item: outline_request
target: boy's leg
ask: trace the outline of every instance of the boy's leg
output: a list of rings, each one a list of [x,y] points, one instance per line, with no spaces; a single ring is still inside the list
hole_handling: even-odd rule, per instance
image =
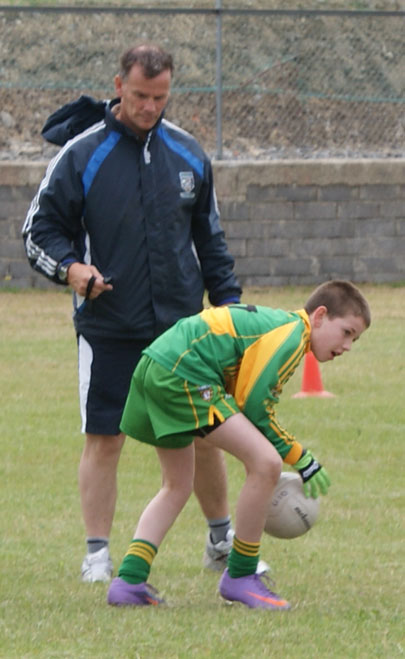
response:
[[[238,458],[245,465],[246,479],[237,501],[235,534],[232,551],[228,560],[228,567],[220,579],[220,593],[225,599],[241,602],[252,608],[289,609],[289,603],[267,589],[256,571],[258,561],[261,536],[263,531],[267,505],[281,473],[282,461],[276,450],[255,426],[242,414],[235,414],[206,436],[208,441]]]
[[[194,491],[198,500],[204,516],[208,519],[219,518],[223,518],[229,515],[228,497],[227,490],[227,472],[223,452],[214,446],[204,438],[195,438],[195,468]]]
[[[195,448],[196,454],[195,467],[194,491],[209,527],[203,559],[203,565],[212,570],[222,572],[226,565],[227,559],[232,547],[233,531],[229,511],[227,485],[227,471],[223,451],[213,445],[204,438],[195,438]]]
[[[236,511],[236,535],[250,542],[259,542],[263,531],[267,505],[269,499],[278,481],[281,472],[282,464],[281,458],[274,447],[262,434],[242,413],[230,417],[212,432],[206,436],[207,441],[235,456],[244,464],[246,471],[246,479],[239,496]]]
[[[188,500],[193,489],[195,455],[193,443],[185,447],[177,449],[157,448],[157,453],[160,461],[162,474],[162,485],[159,491],[146,507],[139,520],[129,549],[119,569],[119,576],[112,581],[108,594],[107,600],[109,604],[118,605],[139,605],[158,604],[163,602],[146,582],[150,572],[151,564],[161,542]]]
[[[147,540],[158,546],[161,542],[188,500],[193,490],[194,476],[194,465],[195,457],[194,442],[185,447],[173,449],[165,448],[156,448],[161,467],[162,477],[162,483],[161,488],[157,494],[148,504],[141,516],[135,531],[135,537],[139,537]]]

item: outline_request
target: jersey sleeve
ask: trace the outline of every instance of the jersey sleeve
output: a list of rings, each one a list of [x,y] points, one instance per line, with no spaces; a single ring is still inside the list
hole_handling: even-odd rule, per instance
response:
[[[275,406],[278,402],[283,386],[289,379],[297,367],[306,349],[307,341],[307,331],[303,322],[298,319],[274,329],[261,337],[246,350],[240,366],[235,392],[235,399],[240,409],[249,419],[271,442],[285,462],[293,464],[301,457],[302,445],[278,423],[275,412]]]

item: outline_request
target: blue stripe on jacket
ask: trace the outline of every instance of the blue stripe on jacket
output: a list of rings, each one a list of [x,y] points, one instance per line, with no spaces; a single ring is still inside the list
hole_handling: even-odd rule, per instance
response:
[[[201,178],[203,178],[204,169],[203,162],[188,149],[179,142],[172,138],[164,128],[161,124],[157,131],[157,135],[161,138],[170,149],[185,159]]]
[[[82,180],[84,189],[84,195],[86,197],[96,175],[103,162],[115,146],[121,137],[120,133],[113,131],[108,134],[108,136],[97,148],[92,155],[83,174]]]

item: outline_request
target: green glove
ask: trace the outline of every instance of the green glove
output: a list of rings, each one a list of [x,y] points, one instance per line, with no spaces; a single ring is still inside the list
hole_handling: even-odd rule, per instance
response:
[[[327,472],[317,461],[309,450],[304,449],[302,456],[293,466],[299,473],[303,481],[303,488],[306,498],[312,497],[317,498],[319,493],[326,495],[331,482]]]

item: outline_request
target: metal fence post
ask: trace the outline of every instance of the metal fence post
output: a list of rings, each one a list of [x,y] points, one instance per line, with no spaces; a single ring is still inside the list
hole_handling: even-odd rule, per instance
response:
[[[222,0],[216,0],[216,4],[215,7],[217,11],[216,22],[216,159],[222,159],[222,79],[222,4]]]

